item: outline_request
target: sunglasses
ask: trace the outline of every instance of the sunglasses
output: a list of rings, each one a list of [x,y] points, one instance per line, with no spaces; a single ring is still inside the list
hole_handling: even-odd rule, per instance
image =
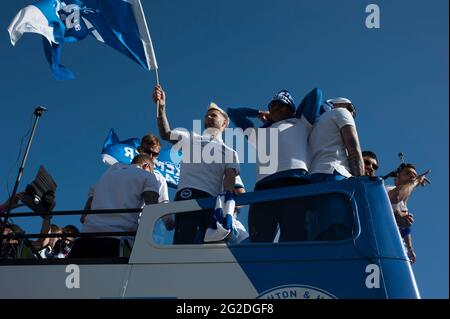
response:
[[[364,164],[367,166],[372,166],[373,169],[376,170],[380,167],[376,164],[370,161],[366,160],[364,160]]]
[[[354,118],[356,115],[356,110],[354,106],[352,104],[348,103],[332,103],[330,104],[334,107],[338,107],[340,105],[345,104],[345,108],[351,113]]]
[[[354,118],[356,117],[356,111],[355,107],[351,104],[347,104],[345,108],[351,113]]]
[[[144,154],[146,154],[150,156],[150,155],[156,158],[157,157],[161,154],[158,152],[157,152],[150,150],[146,150],[141,147],[139,149],[138,147],[138,152]]]
[[[157,157],[161,154],[158,152],[153,151],[149,150],[151,151],[145,152],[149,154],[147,155],[152,155],[153,157]]]
[[[356,111],[353,105],[351,104],[350,103],[347,107],[347,110],[352,113],[356,113],[354,112]]]

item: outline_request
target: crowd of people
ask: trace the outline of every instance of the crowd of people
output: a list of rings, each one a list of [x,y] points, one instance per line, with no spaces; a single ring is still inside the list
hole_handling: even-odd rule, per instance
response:
[[[152,98],[158,109],[157,122],[160,138],[170,143],[183,147],[198,145],[200,153],[214,150],[217,161],[195,161],[196,152],[191,152],[188,158],[184,157],[181,163],[179,183],[174,201],[214,197],[226,191],[235,194],[246,192],[240,174],[238,153],[223,142],[222,135],[231,122],[246,133],[247,141],[257,149],[263,145],[277,154],[277,164],[273,172],[266,172],[263,163],[257,159],[255,191],[299,185],[322,183],[366,175],[375,177],[379,166],[376,154],[370,151],[361,151],[355,120],[356,108],[349,99],[340,97],[323,101],[321,90],[316,88],[307,94],[297,107],[291,94],[285,90],[280,91],[269,101],[267,109],[255,109],[246,107],[222,109],[214,103],[210,104],[204,117],[204,134],[177,129],[172,129],[166,111],[166,95],[161,86],[155,86]],[[116,163],[109,168],[90,191],[85,207],[87,213],[81,217],[82,226],[81,233],[110,232],[136,232],[141,213],[91,214],[91,210],[133,209],[157,203],[167,203],[169,199],[166,180],[153,167],[161,149],[161,143],[155,135],[149,134],[144,136],[138,149],[139,153],[130,164]],[[248,217],[248,241],[253,243],[272,242],[276,239],[280,242],[312,240],[304,220],[307,208],[297,203],[286,203],[280,208],[279,203],[266,203],[250,205]],[[49,215],[44,218],[41,233],[46,234],[71,233],[73,237],[39,239],[30,245],[34,254],[43,258],[88,257],[118,257],[124,241],[132,248],[134,236],[81,237],[75,240],[79,233],[75,226],[68,225],[62,229],[51,224]],[[396,221],[410,260],[415,263],[416,256],[412,244],[411,229],[414,219],[406,204],[412,192],[418,185],[425,186],[428,172],[418,175],[414,164],[403,164],[396,170],[395,185],[386,187]],[[214,209],[164,216],[163,221],[167,230],[174,230],[173,245],[204,243],[204,237],[214,215]],[[276,130],[278,137],[276,150],[268,144],[269,130]],[[4,203],[0,210],[5,211],[14,207],[21,198],[17,197]],[[17,225],[3,225],[3,234],[18,232]],[[258,129],[251,118],[258,118],[262,124]],[[241,232],[247,234],[242,225]]]
[[[12,223],[4,223],[0,218],[0,229],[3,235],[1,243],[0,259],[33,258],[39,259],[66,258],[69,254],[72,246],[79,234],[78,228],[73,225],[67,225],[63,227],[51,223],[52,216],[46,213],[42,218],[42,222],[40,232],[41,236],[52,235],[52,237],[42,237],[33,241],[20,237],[25,233],[19,225]],[[18,206],[18,202],[24,195],[24,193],[20,193],[0,205],[0,212],[6,212]],[[63,233],[67,236],[62,237]]]

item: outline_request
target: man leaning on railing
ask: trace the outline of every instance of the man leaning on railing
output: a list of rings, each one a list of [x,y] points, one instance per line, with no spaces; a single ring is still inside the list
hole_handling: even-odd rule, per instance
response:
[[[89,198],[86,207],[87,210],[109,210],[142,208],[146,204],[154,204],[158,203],[160,184],[155,176],[153,172],[153,160],[148,154],[139,154],[133,160],[131,165],[119,163],[113,164],[103,175],[94,187],[92,198]],[[99,232],[136,232],[139,220],[139,212],[134,213],[126,213],[88,214],[83,225],[82,233]],[[120,241],[123,236],[105,236],[101,237],[83,237],[76,240],[68,257],[79,258],[93,258],[116,257],[120,257]]]

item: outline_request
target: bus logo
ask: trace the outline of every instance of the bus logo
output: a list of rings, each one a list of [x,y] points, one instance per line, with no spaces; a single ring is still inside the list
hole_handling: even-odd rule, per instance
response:
[[[337,297],[319,288],[305,285],[286,285],[277,287],[267,290],[259,295],[256,299],[337,299]]]

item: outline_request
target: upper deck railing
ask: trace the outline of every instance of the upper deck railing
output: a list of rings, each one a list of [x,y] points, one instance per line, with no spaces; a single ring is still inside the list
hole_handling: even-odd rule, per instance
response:
[[[377,256],[381,254],[378,243],[373,242],[377,237],[374,233],[374,228],[380,227],[380,218],[374,218],[373,213],[381,208],[373,206],[373,201],[368,194],[367,187],[384,187],[378,182],[373,185],[374,181],[366,178],[353,178],[345,181],[297,186],[244,193],[235,197],[236,204],[241,206],[275,202],[280,203],[280,210],[284,200],[307,199],[314,203],[313,210],[320,211],[323,215],[327,209],[322,209],[325,202],[332,200],[327,210],[347,210],[351,219],[351,229],[346,238],[342,240],[311,239],[306,242],[284,243],[275,243],[280,246],[291,245],[305,245],[312,246],[342,243],[349,243],[363,251],[359,256]],[[97,210],[59,211],[50,212],[52,216],[61,216],[74,215],[143,213],[140,219],[139,227],[137,232],[106,232],[82,233],[75,235],[71,233],[53,234],[12,234],[0,237],[2,241],[11,239],[26,240],[34,238],[116,236],[136,236],[135,247],[147,247],[150,243],[152,247],[179,248],[172,245],[162,245],[152,240],[156,223],[164,215],[190,212],[214,208],[216,200],[214,197],[195,200],[182,201],[163,204],[149,205],[142,209]],[[17,218],[42,216],[42,213],[27,212],[23,213],[9,213],[7,216]],[[238,246],[243,247],[255,247],[268,246],[273,247],[274,243],[251,243],[247,241]],[[357,240],[364,228],[366,236],[357,246]],[[380,207],[385,210],[391,207],[387,204]],[[193,245],[175,245],[192,248]],[[379,203],[387,199],[381,197]],[[397,252],[396,257],[403,258]],[[7,214],[0,214],[4,218]],[[393,223],[395,233],[395,223]],[[138,233],[142,233],[141,238]]]

